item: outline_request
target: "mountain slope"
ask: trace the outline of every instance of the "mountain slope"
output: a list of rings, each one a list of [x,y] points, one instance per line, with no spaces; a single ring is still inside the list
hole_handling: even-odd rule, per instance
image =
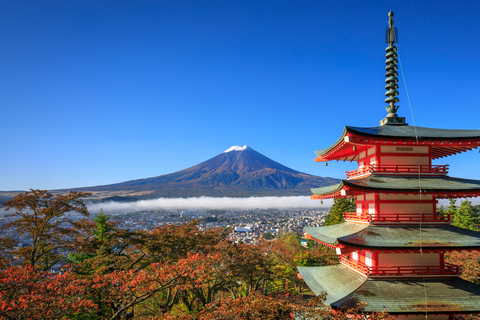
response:
[[[173,173],[156,177],[129,181],[110,185],[74,189],[76,190],[87,191],[113,196],[133,196],[137,198],[210,196],[233,196],[237,197],[252,196],[280,196],[311,195],[310,188],[328,185],[338,182],[338,179],[326,178],[305,174],[289,168],[264,156],[251,148],[246,146],[234,146],[219,155],[192,167]]]

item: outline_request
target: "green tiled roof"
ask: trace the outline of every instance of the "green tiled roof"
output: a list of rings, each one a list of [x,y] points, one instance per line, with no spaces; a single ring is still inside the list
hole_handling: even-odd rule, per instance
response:
[[[355,223],[350,223],[346,222],[346,223],[320,227],[305,227],[304,231],[314,238],[326,243],[333,245],[338,244],[337,239],[357,233],[368,227],[368,225]]]
[[[330,151],[341,142],[343,141],[347,133],[353,133],[374,138],[416,139],[416,134],[420,140],[445,140],[468,139],[480,139],[480,130],[467,130],[445,129],[418,127],[405,125],[399,126],[387,126],[369,127],[360,127],[346,126],[340,138],[333,144],[327,148],[315,151],[316,155],[320,156]]]
[[[316,195],[327,195],[341,190],[344,186],[357,188],[366,190],[391,191],[393,194],[395,191],[402,192],[408,191],[415,192],[419,190],[426,190],[430,193],[450,193],[455,192],[460,193],[470,191],[480,190],[480,180],[463,179],[445,176],[443,177],[419,177],[392,176],[376,175],[374,174],[364,178],[352,180],[343,180],[338,184],[320,188],[311,188],[312,193]]]
[[[480,138],[480,130],[468,130],[446,129],[431,128],[410,126],[389,126],[367,127],[358,127],[348,126],[344,129],[348,132],[357,133],[361,135],[365,135],[375,137],[416,139],[416,133],[420,139],[430,139],[434,140],[441,139],[471,139]]]
[[[440,192],[445,191],[452,192],[457,190],[459,191],[463,190],[467,191],[472,190],[480,190],[480,181],[467,179],[455,178],[446,176],[444,177],[421,177],[420,179],[418,177],[408,177],[371,175],[371,176],[361,179],[341,181],[348,186],[355,186],[370,189],[397,190],[413,190],[426,189],[432,192]]]
[[[332,149],[344,140],[344,138],[347,133],[347,128],[349,127],[345,127],[343,132],[339,139],[331,146],[330,147],[315,151],[315,154],[318,156],[320,156],[326,153]]]
[[[328,305],[341,299],[351,293],[364,283],[367,279],[355,272],[339,264],[336,265],[319,267],[297,267],[299,272],[310,288],[317,296],[324,292],[328,293],[325,303]]]
[[[415,314],[428,312],[441,314],[450,313],[474,313],[480,311],[480,286],[470,282],[457,278],[434,279],[416,280],[383,280],[369,279],[355,291],[342,299],[330,304],[335,307],[353,307],[360,302],[368,303],[365,309],[366,312],[379,311],[387,311],[391,314],[406,314],[411,313]]]
[[[341,190],[344,184],[343,183],[343,179],[341,183],[329,186],[317,188],[312,188],[311,191],[313,194],[318,195],[327,195],[338,191]]]
[[[323,290],[327,292],[326,304],[337,308],[348,307],[354,307],[361,302],[368,303],[364,310],[368,312],[377,311],[387,311],[392,314],[424,313],[426,308],[428,313],[436,314],[453,313],[472,313],[480,311],[480,286],[458,278],[451,278],[417,279],[368,279],[342,265],[320,267],[299,267],[298,269],[301,275],[315,294],[320,295]]]
[[[305,228],[305,232],[317,239],[331,245],[343,244],[349,246],[369,249],[388,250],[417,249],[421,247],[424,249],[471,249],[480,247],[480,232],[455,227],[450,225],[440,226],[422,226],[421,229],[418,225],[400,226],[392,226],[366,225],[346,222],[344,223],[330,226]]]

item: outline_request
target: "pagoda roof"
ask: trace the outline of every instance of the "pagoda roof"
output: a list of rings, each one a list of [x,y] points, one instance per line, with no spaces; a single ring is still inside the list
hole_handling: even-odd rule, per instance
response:
[[[348,268],[347,268],[340,264],[317,267],[297,267],[297,268],[303,279],[314,293],[318,296],[324,292],[328,293],[324,302],[325,304],[329,305],[343,298],[353,292],[365,282],[367,278]]]
[[[367,303],[364,310],[368,312],[379,311],[387,311],[391,314],[417,314],[426,312],[436,314],[461,313],[472,313],[480,311],[480,286],[459,278],[400,279],[368,279],[346,267],[342,265],[319,267],[298,267],[300,274],[315,294],[319,295],[323,292],[327,292],[326,304],[336,308],[351,308],[362,302]]]
[[[475,139],[480,139],[480,130],[445,129],[410,126],[390,126],[369,127],[359,127],[347,126],[346,128],[348,132],[357,133],[357,134],[371,137],[375,137],[412,139],[416,139],[418,134],[418,139],[425,140],[425,139],[434,140]]]
[[[480,180],[465,179],[446,176],[415,176],[389,176],[373,174],[364,178],[349,180],[342,180],[339,184],[318,188],[312,188],[313,199],[321,199],[338,197],[357,193],[362,194],[367,192],[390,193],[412,193],[417,194],[421,191],[424,194],[433,194],[440,198],[450,198],[480,195]]]
[[[374,249],[379,250],[440,250],[480,249],[480,232],[460,228],[449,225],[439,225],[435,226],[419,225],[408,225],[392,226],[370,225],[345,222],[343,223],[329,226],[317,227],[306,227],[304,231],[313,238],[328,245],[332,246],[345,245],[343,246],[362,248],[368,250]]]
[[[376,127],[360,127],[346,126],[340,138],[331,146],[327,148],[321,149],[315,152],[318,157],[315,161],[324,161],[335,160],[352,161],[357,160],[359,151],[355,151],[351,148],[354,144],[358,146],[365,145],[390,145],[402,142],[409,146],[415,145],[432,147],[432,159],[435,159],[462,152],[470,150],[480,145],[480,130],[467,130],[443,129],[420,127],[404,125],[398,126],[385,125]]]

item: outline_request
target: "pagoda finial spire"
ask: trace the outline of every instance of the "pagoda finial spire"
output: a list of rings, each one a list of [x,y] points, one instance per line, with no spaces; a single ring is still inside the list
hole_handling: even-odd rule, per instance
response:
[[[386,75],[386,84],[385,89],[387,90],[385,94],[386,98],[385,101],[388,105],[386,108],[388,114],[386,118],[380,121],[380,125],[391,124],[405,124],[405,118],[398,117],[396,113],[399,107],[396,103],[400,102],[398,96],[399,92],[397,90],[399,87],[398,83],[397,60],[397,47],[393,44],[397,43],[397,30],[394,26],[393,15],[393,11],[388,12],[389,20],[389,27],[386,28],[385,33],[385,40],[388,45],[386,49]]]

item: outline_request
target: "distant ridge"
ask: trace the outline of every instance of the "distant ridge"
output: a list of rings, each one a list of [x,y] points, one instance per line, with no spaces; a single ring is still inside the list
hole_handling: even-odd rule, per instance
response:
[[[114,184],[61,190],[55,190],[55,192],[61,192],[74,190],[92,192],[94,198],[106,200],[127,201],[165,197],[171,198],[207,196],[212,197],[237,197],[260,196],[288,196],[311,195],[310,188],[320,187],[333,184],[339,181],[338,179],[320,177],[298,172],[266,157],[248,146],[233,146],[216,156],[206,161],[186,169],[173,173],[150,178],[134,180]]]

